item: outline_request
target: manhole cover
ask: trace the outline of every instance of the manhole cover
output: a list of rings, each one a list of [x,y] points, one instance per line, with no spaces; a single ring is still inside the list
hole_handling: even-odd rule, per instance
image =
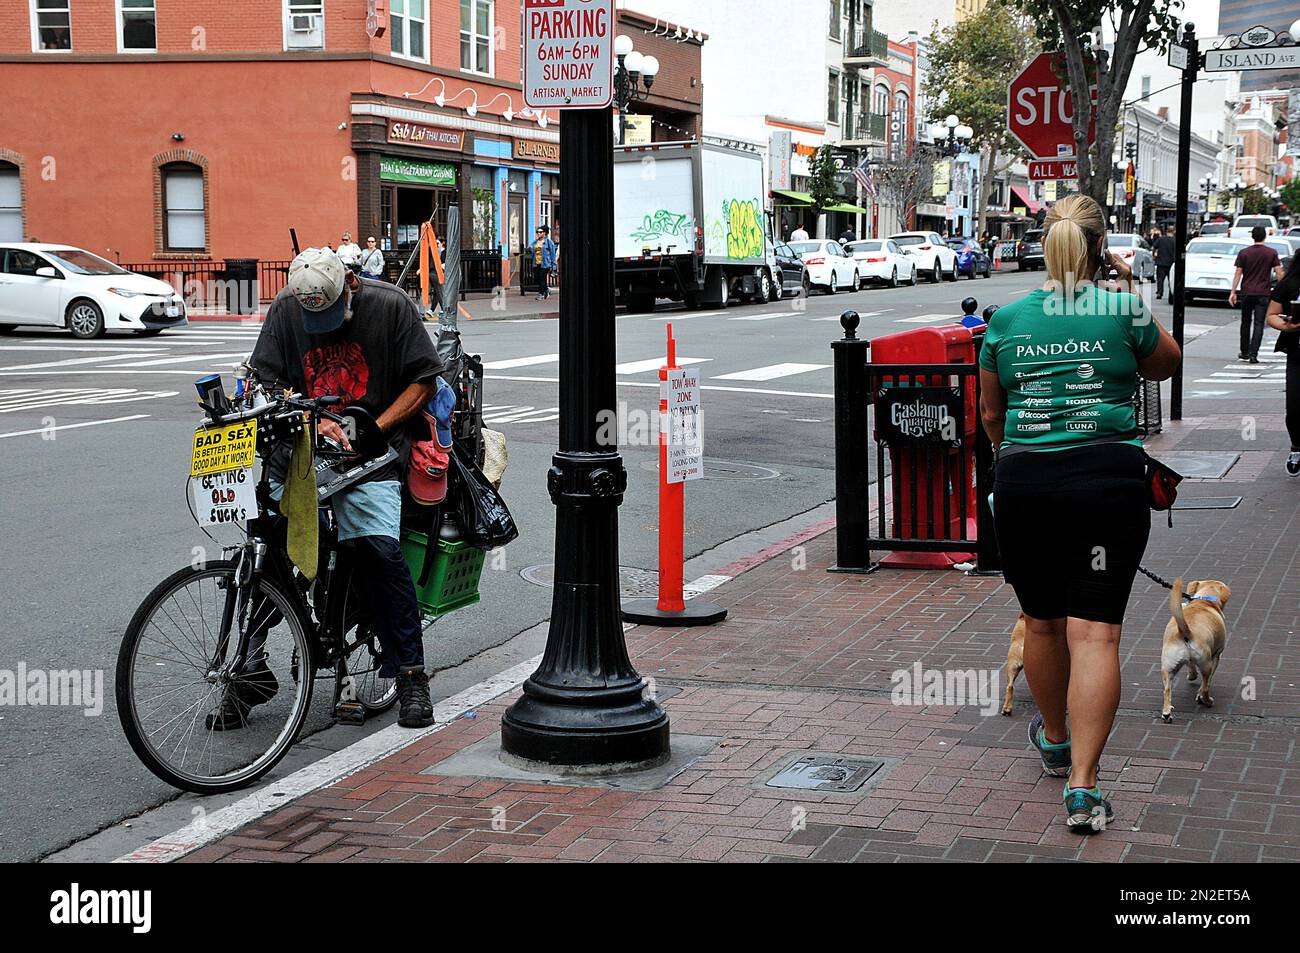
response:
[[[1159,459],[1185,477],[1201,479],[1222,479],[1241,456],[1236,452],[1184,451],[1172,451],[1159,453]]]
[[[797,760],[766,782],[768,787],[843,793],[856,791],[883,766],[884,762],[879,760],[838,758],[831,756],[807,756]]]
[[[780,476],[779,471],[764,467],[706,458],[704,462],[704,479],[739,481],[748,480],[768,480]],[[658,469],[658,458],[641,462],[640,468],[655,473]]]
[[[1243,498],[1239,496],[1227,497],[1178,498],[1175,502],[1173,508],[1187,510],[1201,510],[1232,509],[1237,507]]]
[[[658,572],[622,565],[619,570],[620,578],[620,591],[623,596],[647,597],[658,595]],[[524,568],[520,573],[521,577],[532,584],[544,587],[552,587],[554,583],[554,564],[541,564]]]

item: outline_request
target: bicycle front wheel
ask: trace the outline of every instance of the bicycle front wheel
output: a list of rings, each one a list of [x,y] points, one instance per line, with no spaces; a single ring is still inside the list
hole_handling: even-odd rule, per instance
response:
[[[206,794],[233,790],[251,783],[273,768],[296,740],[309,711],[313,684],[312,650],[305,623],[289,597],[276,582],[262,577],[243,608],[250,643],[244,665],[232,670],[240,621],[237,613],[224,646],[220,637],[223,615],[235,603],[234,564],[225,560],[172,573],[147,596],[131,619],[119,651],[115,686],[119,715],[126,737],[139,758],[157,776],[180,789]]]

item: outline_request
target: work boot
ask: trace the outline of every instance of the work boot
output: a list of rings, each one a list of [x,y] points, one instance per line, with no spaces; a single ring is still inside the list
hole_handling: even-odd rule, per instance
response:
[[[403,727],[420,728],[431,726],[434,722],[433,710],[427,677],[423,665],[408,665],[401,667],[397,676],[397,685],[399,704],[399,715],[398,724]]]
[[[278,692],[278,681],[263,660],[258,666],[246,670],[227,685],[220,706],[205,717],[205,727],[210,731],[236,730],[245,726],[252,707],[269,702]]]

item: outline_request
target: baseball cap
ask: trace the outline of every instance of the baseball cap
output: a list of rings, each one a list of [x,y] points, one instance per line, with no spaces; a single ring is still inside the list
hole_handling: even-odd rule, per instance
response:
[[[426,405],[425,413],[434,428],[439,445],[445,449],[452,446],[452,433],[450,423],[456,400],[455,392],[440,376],[437,380],[437,389],[435,394]]]
[[[304,327],[308,334],[321,334],[335,331],[344,323],[346,303],[344,292],[346,268],[335,252],[327,248],[306,248],[290,263],[287,287],[300,303]]]

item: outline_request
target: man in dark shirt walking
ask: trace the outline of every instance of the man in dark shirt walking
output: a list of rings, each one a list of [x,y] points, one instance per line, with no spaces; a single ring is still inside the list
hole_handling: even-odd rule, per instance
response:
[[[1173,298],[1172,283],[1169,279],[1171,269],[1175,264],[1177,256],[1177,248],[1172,227],[1167,227],[1163,235],[1157,232],[1153,239],[1153,255],[1156,267],[1156,279],[1157,283],[1156,298],[1162,300],[1165,296],[1165,286],[1168,281],[1169,287],[1169,299]]]
[[[1282,268],[1277,252],[1264,243],[1267,235],[1265,227],[1257,226],[1251,232],[1254,244],[1238,253],[1235,263],[1235,270],[1229,300],[1230,306],[1238,306],[1238,286],[1242,293],[1240,297],[1241,317],[1240,348],[1239,359],[1258,364],[1258,351],[1261,344],[1272,286],[1270,279],[1271,273],[1280,281],[1282,277]]]

